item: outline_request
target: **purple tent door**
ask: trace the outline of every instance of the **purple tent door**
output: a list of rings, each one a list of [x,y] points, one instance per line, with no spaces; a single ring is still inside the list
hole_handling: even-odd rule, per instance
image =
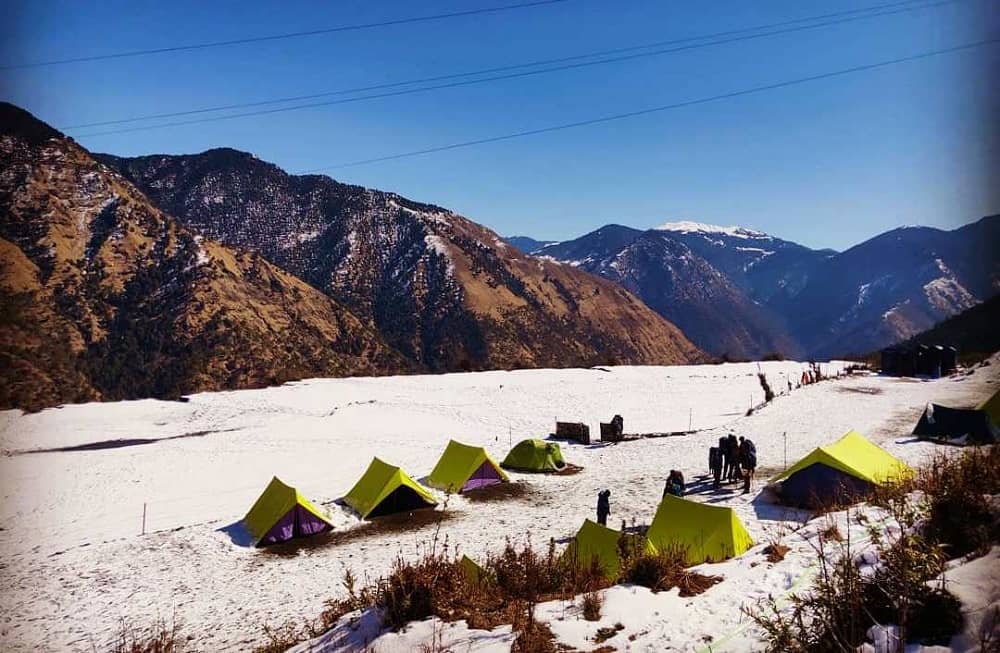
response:
[[[303,537],[330,530],[331,526],[300,505],[296,505],[279,520],[257,544],[264,545],[278,543],[299,537]]]
[[[502,480],[497,471],[488,461],[484,461],[480,467],[475,471],[462,488],[462,491],[466,491],[486,487],[502,482]]]

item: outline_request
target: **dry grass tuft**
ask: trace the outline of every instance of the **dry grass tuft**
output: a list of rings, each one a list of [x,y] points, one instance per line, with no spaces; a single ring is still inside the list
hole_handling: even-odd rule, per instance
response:
[[[582,595],[582,601],[581,606],[584,619],[588,621],[597,621],[600,619],[603,600],[601,595],[597,592],[589,592]]]
[[[820,537],[827,542],[833,541],[838,542],[842,542],[844,538],[836,523],[831,523],[819,532]]]
[[[137,628],[127,620],[122,617],[115,640],[110,649],[112,653],[180,653],[184,650],[183,641],[179,638],[180,626],[176,620],[169,624],[163,619],[158,620],[148,627],[144,628]]]
[[[790,549],[788,546],[784,545],[777,541],[773,541],[764,548],[762,552],[767,558],[769,562],[776,563],[783,560]]]
[[[615,636],[624,629],[624,625],[620,623],[617,623],[612,626],[599,628],[594,638],[594,641],[599,644],[608,640]]]
[[[676,587],[680,588],[680,595],[684,597],[694,596],[703,592],[723,579],[718,576],[707,576],[689,571],[685,551],[680,548],[671,548],[656,552],[640,551],[626,557],[621,578],[622,582],[631,583],[649,588],[654,592],[664,591]]]

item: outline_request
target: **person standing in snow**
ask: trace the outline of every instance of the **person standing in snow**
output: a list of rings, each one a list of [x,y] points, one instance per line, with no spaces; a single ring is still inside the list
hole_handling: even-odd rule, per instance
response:
[[[722,477],[727,481],[730,479],[733,460],[727,436],[724,436],[719,438],[719,447],[723,462],[723,470]]]
[[[730,462],[729,473],[727,477],[728,482],[736,482],[741,478],[739,451],[739,443],[734,433],[729,433],[727,440],[727,445],[728,455]]]
[[[721,446],[722,442],[720,438],[720,447],[710,447],[709,452],[709,468],[713,478],[713,489],[719,489],[721,482],[721,477],[723,469],[723,458]]]
[[[607,518],[610,513],[610,490],[606,489],[598,493],[597,512],[597,520],[599,524],[606,526]]]
[[[740,461],[743,468],[743,477],[744,481],[743,490],[743,495],[749,493],[751,484],[757,464],[756,450],[753,442],[747,438],[740,437],[739,440]]]

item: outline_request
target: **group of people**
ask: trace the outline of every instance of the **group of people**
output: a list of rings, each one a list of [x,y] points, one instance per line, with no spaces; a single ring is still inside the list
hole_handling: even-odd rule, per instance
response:
[[[718,489],[721,485],[724,478],[727,483],[743,482],[743,494],[749,493],[757,464],[756,447],[750,439],[730,433],[729,435],[719,438],[718,446],[709,447],[709,468],[713,477],[713,488]],[[683,474],[680,470],[671,469],[667,477],[662,496],[672,495],[682,497],[685,493],[685,483]],[[610,513],[610,490],[604,489],[598,493],[597,514],[599,524],[606,525],[607,518]]]
[[[752,441],[741,436],[737,438],[735,434],[731,434],[719,438],[718,446],[709,447],[709,467],[713,476],[713,487],[718,489],[724,478],[727,483],[733,483],[743,480],[743,494],[749,493],[751,484],[757,464],[756,448]]]

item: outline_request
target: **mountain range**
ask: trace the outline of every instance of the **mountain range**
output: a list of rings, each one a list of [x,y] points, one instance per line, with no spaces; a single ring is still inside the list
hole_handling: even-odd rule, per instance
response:
[[[690,222],[672,222],[647,231],[611,224],[569,241],[545,244],[530,251],[533,255],[563,262],[612,280],[635,293],[652,308],[680,327],[695,344],[717,357],[758,359],[771,353],[794,357],[826,358],[867,352],[909,337],[996,294],[1000,286],[1000,216],[990,216],[952,231],[923,227],[904,227],[881,234],[844,252],[813,249],[744,227],[726,227]]]
[[[262,386],[305,377],[618,363],[681,364],[708,359],[681,331],[621,286],[568,265],[525,255],[488,229],[450,211],[385,192],[340,184],[325,176],[293,176],[246,153],[222,148],[191,156],[157,156],[128,159],[93,155],[69,138],[15,106],[0,103],[0,248],[3,252],[0,274],[0,407],[38,408],[71,401],[175,396],[195,391]]]
[[[914,226],[892,230],[843,252],[816,250],[747,228],[675,221],[647,231],[613,224],[567,242],[540,241],[526,236],[503,239],[491,230],[449,210],[383,191],[343,184],[323,175],[292,175],[248,153],[223,148],[192,155],[156,155],[128,158],[93,153],[16,106],[0,103],[0,365],[0,407],[38,408],[63,402],[177,396],[194,391],[254,387],[308,377],[619,364],[678,364],[776,355],[819,358],[869,351],[911,336],[996,294],[1000,284],[998,215],[949,231]]]

